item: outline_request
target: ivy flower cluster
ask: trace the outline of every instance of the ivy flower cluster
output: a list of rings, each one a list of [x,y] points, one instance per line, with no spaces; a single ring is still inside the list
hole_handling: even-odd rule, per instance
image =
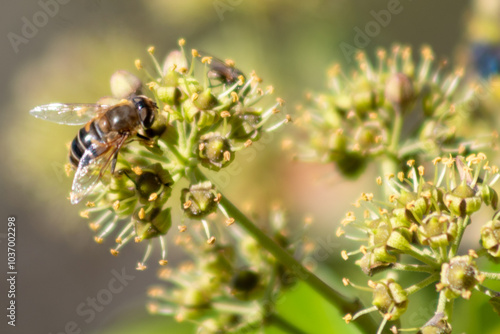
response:
[[[169,53],[162,66],[154,56],[155,47],[148,48],[156,75],[152,75],[141,60],[136,60],[135,65],[150,81],[145,84],[136,76],[126,71],[118,71],[111,78],[112,97],[103,98],[99,103],[111,105],[133,94],[144,94],[147,87],[158,109],[153,125],[149,128],[140,130],[138,136],[127,142],[119,152],[114,174],[105,171],[86,204],[87,208],[80,212],[81,216],[90,219],[90,226],[96,233],[95,240],[100,244],[115,231],[116,246],[110,250],[113,255],[118,255],[121,248],[131,241],[139,242],[148,241],[144,259],[138,263],[137,269],[145,269],[147,260],[152,251],[154,241],[161,247],[161,264],[167,264],[167,249],[165,236],[172,226],[172,189],[182,179],[189,181],[189,186],[180,192],[184,220],[177,225],[181,232],[188,228],[185,220],[201,221],[209,244],[214,244],[215,240],[206,217],[218,210],[225,216],[226,224],[231,225],[234,221],[220,204],[221,195],[213,184],[205,178],[198,167],[202,166],[216,172],[230,164],[239,151],[251,146],[265,131],[272,131],[291,120],[289,116],[281,117],[277,115],[284,102],[280,97],[267,107],[262,107],[262,100],[274,93],[272,86],[262,87],[262,80],[253,71],[248,77],[236,68],[232,60],[219,60],[210,56],[202,56],[194,48],[188,58],[184,48],[185,40],[179,40],[180,49]]]
[[[176,241],[177,246],[188,253],[191,260],[175,268],[165,267],[160,269],[158,277],[166,283],[149,288],[148,294],[151,299],[147,309],[152,313],[172,316],[178,321],[188,321],[197,324],[197,333],[220,333],[253,332],[273,323],[273,318],[278,316],[275,312],[276,302],[296,281],[295,275],[272,257],[268,252],[264,251],[256,240],[241,233],[234,233],[212,246],[200,241],[205,237],[200,229],[195,229],[190,233],[182,233]],[[297,254],[302,259],[307,253],[303,231],[296,233],[288,233],[287,222],[283,210],[276,208],[271,211],[269,219],[264,224],[270,227],[269,235],[288,252]]]
[[[487,222],[474,221],[475,224],[481,224],[481,248],[468,250],[464,255],[458,252],[463,238],[473,223],[473,215],[483,207],[490,207],[496,211],[498,204],[498,193],[492,188],[500,177],[498,167],[491,165],[483,153],[469,155],[466,159],[462,156],[437,158],[433,159],[433,170],[429,173],[423,165],[417,167],[414,160],[408,161],[409,171],[377,178],[378,185],[385,184],[392,193],[383,201],[376,200],[372,194],[364,193],[354,205],[364,209],[363,217],[357,217],[354,212],[348,212],[336,234],[362,244],[356,251],[342,251],[342,257],[346,260],[358,254],[362,257],[355,262],[365,274],[370,276],[390,270],[386,278],[368,282],[368,288],[356,284],[345,278],[344,283],[373,293],[372,306],[353,315],[349,314],[344,319],[351,321],[366,313],[378,311],[383,317],[379,333],[388,322],[398,320],[406,311],[411,295],[431,284],[435,284],[438,301],[436,315],[419,329],[424,333],[451,333],[451,324],[447,322],[451,317],[453,302],[458,299],[469,299],[473,292],[478,291],[496,299],[500,294],[482,285],[488,280],[500,280],[500,274],[487,272],[480,269],[477,261],[478,257],[495,258],[500,257],[500,225],[498,212]],[[396,271],[412,272],[423,277],[420,281],[407,287],[397,281]],[[401,330],[394,327],[393,331]]]
[[[478,105],[476,93],[479,85],[462,86],[463,69],[457,69],[449,73],[445,71],[446,61],[436,63],[434,54],[430,47],[423,47],[418,61],[414,61],[411,47],[396,45],[389,51],[382,49],[378,50],[376,62],[372,63],[365,53],[361,52],[356,56],[358,68],[351,75],[343,71],[340,65],[335,65],[328,71],[329,91],[322,93],[309,93],[305,104],[299,106],[300,117],[295,123],[303,128],[308,138],[308,143],[301,148],[301,159],[326,163],[334,163],[341,174],[348,177],[356,177],[363,171],[369,161],[378,157],[382,157],[396,161],[405,161],[409,159],[424,160],[438,155],[451,153],[468,154],[492,143],[491,133],[478,133],[475,140],[467,141],[461,138],[465,135],[469,136],[475,130],[466,125],[468,133],[463,132],[464,126],[474,114]]]

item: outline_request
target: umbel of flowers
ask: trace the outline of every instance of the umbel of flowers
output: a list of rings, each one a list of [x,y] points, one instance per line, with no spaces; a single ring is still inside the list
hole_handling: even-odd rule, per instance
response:
[[[480,292],[490,297],[498,298],[500,294],[482,285],[490,279],[499,281],[500,273],[485,272],[478,267],[478,257],[499,258],[499,219],[496,213],[490,222],[476,221],[472,216],[482,208],[489,206],[496,210],[498,205],[498,194],[492,187],[500,177],[498,167],[491,165],[483,153],[466,157],[446,157],[433,159],[433,167],[416,166],[414,160],[408,161],[409,172],[377,178],[378,185],[385,184],[391,191],[390,197],[377,201],[372,194],[364,193],[354,205],[365,210],[360,218],[353,212],[348,212],[336,234],[362,244],[356,251],[342,251],[342,257],[346,260],[354,256],[361,255],[356,263],[366,275],[388,272],[386,278],[368,282],[368,287],[358,286],[345,277],[344,284],[373,292],[372,307],[345,317],[348,322],[369,312],[378,311],[383,317],[380,332],[387,322],[399,319],[407,309],[412,294],[431,284],[435,284],[438,303],[435,316],[420,327],[421,333],[451,333],[451,326],[448,322],[456,299],[468,300],[473,292]],[[458,253],[461,242],[472,223],[481,225],[481,247],[469,250],[464,254]],[[406,287],[396,281],[394,271],[412,272],[421,279],[416,283]]]
[[[183,219],[201,221],[209,244],[214,244],[215,240],[206,217],[219,209],[225,217],[227,226],[234,222],[220,204],[221,196],[213,184],[199,177],[199,167],[203,166],[216,172],[228,166],[234,159],[238,152],[250,146],[267,131],[272,131],[291,120],[289,116],[281,117],[277,115],[284,101],[278,97],[264,108],[262,100],[273,93],[273,86],[262,87],[262,81],[253,71],[248,77],[236,68],[232,60],[221,61],[210,56],[201,56],[194,48],[188,55],[184,48],[185,40],[179,40],[180,49],[170,53],[161,66],[154,55],[154,46],[148,49],[155,70],[149,71],[141,60],[136,60],[135,65],[149,81],[144,85],[138,77],[126,71],[118,71],[111,77],[111,89],[113,96],[101,99],[100,104],[112,105],[133,94],[149,94],[158,107],[151,129],[143,130],[120,149],[114,175],[106,171],[86,203],[87,208],[80,215],[91,220],[90,226],[96,233],[95,241],[102,243],[114,230],[115,247],[110,250],[113,255],[118,255],[121,248],[127,243],[147,241],[146,253],[136,268],[145,270],[147,257],[152,253],[153,241],[161,246],[161,264],[166,264],[167,249],[165,235],[171,228],[172,222],[170,197],[174,186],[182,179],[188,180],[189,186],[181,191],[182,209],[185,213]],[[183,231],[189,226],[179,221],[178,230]]]
[[[241,233],[232,233],[212,246],[200,240],[204,239],[203,231],[199,228],[194,228],[192,233],[183,233],[177,238],[176,246],[189,254],[190,260],[174,268],[168,266],[160,269],[159,278],[166,283],[151,287],[147,293],[151,299],[147,309],[152,313],[173,316],[178,321],[187,321],[197,323],[198,327],[197,333],[236,333],[253,332],[274,322],[272,318],[279,316],[274,313],[276,305],[283,294],[294,284],[297,279],[292,271],[285,268],[264,250],[256,240]],[[286,217],[281,209],[273,208],[265,225],[270,227],[269,235],[287,251],[304,256],[308,253],[303,232],[295,233],[287,232]],[[232,228],[238,229],[238,225]]]
[[[477,131],[475,140],[467,141],[461,137],[471,138],[475,131],[470,125],[469,120],[477,113],[478,101],[476,91],[480,85],[471,84],[465,88],[461,83],[463,69],[457,69],[450,71],[446,69],[446,61],[436,62],[431,47],[423,47],[418,61],[414,60],[412,48],[396,44],[390,51],[383,49],[377,51],[375,63],[361,51],[356,58],[358,67],[351,73],[347,73],[336,63],[328,72],[329,89],[321,93],[308,93],[306,102],[298,108],[301,115],[294,123],[303,128],[308,140],[307,144],[300,148],[300,159],[334,164],[342,175],[349,177],[357,177],[370,161],[380,157],[398,163],[411,159],[422,161],[447,152],[465,154],[491,144],[491,134]]]

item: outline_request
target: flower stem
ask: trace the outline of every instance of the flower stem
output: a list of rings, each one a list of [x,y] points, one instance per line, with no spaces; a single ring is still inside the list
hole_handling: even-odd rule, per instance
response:
[[[445,294],[444,290],[442,290],[439,295],[438,305],[436,313],[441,312],[445,314],[448,319],[448,322],[451,322],[452,318],[453,308],[453,300],[448,300]]]
[[[400,112],[396,110],[395,115],[394,122],[392,126],[390,144],[387,150],[387,154],[383,156],[381,161],[380,168],[382,173],[381,177],[384,178],[388,174],[396,174],[398,167],[398,162],[397,157],[399,156],[397,150],[398,150],[399,142],[403,124],[403,118]],[[384,196],[387,197],[391,195],[391,190],[386,181],[384,184]]]
[[[500,292],[495,291],[485,287],[481,285],[476,285],[475,289],[483,293],[488,296],[493,298],[496,297],[500,297]]]
[[[268,251],[283,265],[296,275],[296,277],[311,287],[331,304],[339,309],[344,313],[354,313],[362,308],[360,300],[352,299],[346,297],[330,287],[313,273],[308,270],[297,260],[290,254],[282,248],[262,231],[233,204],[223,194],[219,203],[226,211],[230,217],[234,218],[237,223],[258,242],[260,246],[264,248]],[[376,332],[377,326],[371,317],[363,317],[358,321],[352,322],[366,333],[372,333]],[[199,181],[208,179],[197,167],[193,167],[192,172]]]
[[[427,273],[431,273],[431,274],[436,272],[436,269],[430,266],[426,265],[403,264],[399,263],[395,263],[388,269],[392,269],[401,271],[418,272]]]
[[[488,279],[496,280],[500,280],[500,273],[496,273],[486,272],[481,271],[481,274],[485,276]]]
[[[406,291],[408,295],[410,295],[418,291],[439,279],[439,273],[433,273],[435,274],[429,276],[425,279],[418,283],[407,288]]]
[[[439,268],[440,266],[441,265],[437,263],[435,259],[427,255],[419,249],[419,248],[409,244],[409,248],[404,252],[409,255],[422,262],[430,266],[435,268]]]
[[[457,233],[457,237],[454,239],[449,251],[449,258],[456,256],[462,238],[465,230],[469,222],[470,218],[471,217],[467,215],[465,218],[460,217],[457,222],[458,229]]]
[[[266,321],[268,325],[272,325],[281,329],[287,333],[296,334],[305,334],[307,333],[298,328],[279,315],[275,313],[274,313],[267,317]]]

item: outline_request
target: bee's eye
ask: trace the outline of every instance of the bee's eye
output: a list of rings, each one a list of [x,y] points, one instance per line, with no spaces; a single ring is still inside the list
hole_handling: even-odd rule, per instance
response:
[[[146,106],[142,107],[144,108],[137,109],[139,110],[139,115],[142,126],[146,129],[150,128],[153,124],[155,118],[155,114],[153,109]]]

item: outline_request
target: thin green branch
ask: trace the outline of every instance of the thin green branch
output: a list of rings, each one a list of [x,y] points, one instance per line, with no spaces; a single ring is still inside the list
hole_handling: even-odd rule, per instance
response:
[[[481,271],[481,274],[485,276],[488,279],[496,280],[500,280],[500,273],[496,273],[486,272]]]
[[[439,273],[434,273],[418,283],[409,287],[405,289],[405,290],[409,296],[410,295],[418,291],[435,282],[439,279]]]
[[[298,328],[279,315],[275,313],[273,313],[273,314],[266,318],[266,324],[271,325],[272,325],[281,329],[287,333],[296,334],[306,334],[306,332]]]
[[[500,292],[495,291],[491,289],[485,287],[481,285],[477,285],[475,288],[475,289],[492,298],[496,297],[500,297]]]
[[[420,261],[430,266],[435,268],[439,268],[440,266],[436,261],[435,259],[430,256],[427,255],[418,248],[410,244],[408,249],[404,251],[406,254],[411,256]]]
[[[436,312],[436,313],[441,312],[445,314],[448,319],[449,322],[451,322],[453,310],[453,300],[449,300],[446,296],[444,290],[442,290],[439,295],[438,306]]]
[[[449,253],[449,258],[453,258],[457,253],[462,238],[465,230],[469,222],[470,218],[471,217],[467,215],[465,218],[459,217],[457,223],[458,228],[457,232],[457,236],[453,241],[450,248]]]
[[[436,269],[431,266],[427,265],[420,265],[408,264],[394,263],[392,266],[387,268],[401,271],[418,272],[427,273],[431,273],[431,274],[436,272]]]

